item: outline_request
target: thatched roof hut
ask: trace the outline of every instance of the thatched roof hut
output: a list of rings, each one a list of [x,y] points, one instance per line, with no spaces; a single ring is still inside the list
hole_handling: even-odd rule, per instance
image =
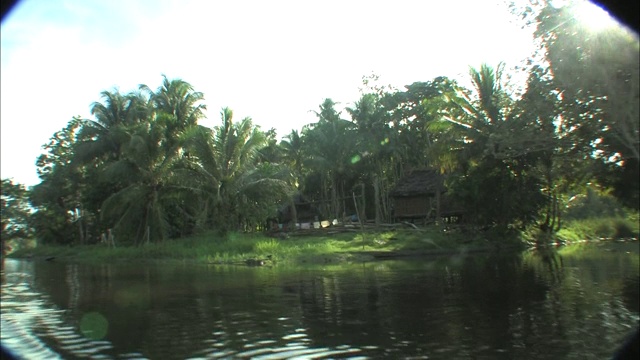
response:
[[[435,196],[437,191],[444,192],[444,177],[434,170],[426,169],[422,170],[414,170],[409,173],[399,181],[391,192],[390,195],[395,198],[404,197],[411,197],[424,195]]]
[[[446,190],[444,183],[445,177],[435,170],[429,169],[421,169],[419,170],[413,170],[400,180],[390,193],[390,195],[394,200],[394,216],[396,219],[417,218],[425,218],[441,217],[460,216],[463,211],[455,208],[451,201],[445,196]]]

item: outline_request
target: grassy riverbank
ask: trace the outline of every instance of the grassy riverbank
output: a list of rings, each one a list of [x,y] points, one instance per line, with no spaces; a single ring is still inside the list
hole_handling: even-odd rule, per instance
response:
[[[582,219],[574,219],[565,221],[562,227],[558,232],[551,234],[545,234],[537,228],[532,228],[526,231],[521,234],[523,241],[532,244],[548,243],[549,244],[568,244],[587,241],[611,240],[632,239],[638,239],[640,235],[640,223],[638,213],[634,213],[625,217],[605,217]]]
[[[455,231],[445,231],[433,228],[370,232],[364,234],[351,232],[335,234],[323,233],[301,236],[292,235],[287,238],[276,238],[261,234],[248,234],[232,233],[225,239],[217,237],[212,233],[207,233],[196,236],[135,247],[131,246],[119,246],[111,248],[104,245],[62,246],[43,245],[32,247],[25,247],[12,253],[11,257],[29,257],[42,258],[53,257],[83,262],[139,261],[144,260],[177,260],[224,264],[245,263],[260,259],[266,263],[319,263],[372,260],[377,257],[454,253],[495,249],[495,243],[487,240],[481,236]],[[521,242],[515,238],[510,241],[500,241],[502,247],[508,244],[513,246]]]
[[[222,239],[213,233],[206,233],[186,238],[138,246],[118,246],[114,248],[103,245],[61,246],[26,244],[9,256],[21,258],[54,258],[82,262],[150,261],[161,260],[190,261],[215,264],[277,264],[328,263],[350,261],[363,261],[386,258],[423,255],[456,254],[483,251],[497,251],[507,249],[521,249],[529,245],[551,244],[556,243],[564,244],[589,240],[638,238],[638,222],[631,218],[604,218],[567,222],[561,231],[540,241],[543,235],[540,231],[534,230],[520,233],[496,234],[489,231],[465,231],[461,228],[443,230],[434,226],[417,229],[410,228],[385,231],[368,230],[364,235],[360,232],[331,233],[330,230],[309,235],[291,234],[288,238],[272,237],[259,233],[233,233]]]

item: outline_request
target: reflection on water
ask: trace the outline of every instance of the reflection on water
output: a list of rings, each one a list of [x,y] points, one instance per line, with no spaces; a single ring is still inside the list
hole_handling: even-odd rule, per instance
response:
[[[125,359],[244,358],[267,359],[301,358],[522,358],[576,359],[608,357],[629,331],[638,324],[638,246],[636,242],[543,253],[526,253],[516,257],[474,256],[381,262],[312,268],[268,268],[154,264],[83,265],[46,262],[6,260],[2,278],[2,344],[27,358],[112,358]]]

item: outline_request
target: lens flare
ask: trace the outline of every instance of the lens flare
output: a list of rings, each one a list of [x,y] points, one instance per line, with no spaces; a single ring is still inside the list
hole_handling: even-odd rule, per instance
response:
[[[80,330],[84,336],[96,340],[103,339],[106,335],[108,331],[108,320],[104,316],[99,313],[95,312],[85,313],[82,318],[80,322]]]

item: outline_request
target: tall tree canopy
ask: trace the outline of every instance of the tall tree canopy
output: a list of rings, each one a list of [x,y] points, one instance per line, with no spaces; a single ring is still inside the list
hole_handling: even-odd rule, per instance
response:
[[[29,219],[31,210],[30,212],[28,201],[28,191],[23,185],[15,183],[12,179],[2,179],[2,190],[0,212],[0,216],[2,225],[1,232],[1,236],[3,243],[3,250],[5,241],[18,238],[24,239],[30,236],[32,232]]]
[[[234,119],[232,109],[222,108],[218,124],[211,129],[198,124],[205,112],[204,96],[183,80],[164,77],[156,89],[143,85],[125,95],[117,90],[104,91],[92,106],[92,119],[73,118],[66,127],[55,133],[36,162],[41,182],[27,193],[35,213],[29,217],[37,237],[47,242],[70,243],[96,242],[105,232],[115,234],[116,242],[138,244],[185,236],[200,231],[214,230],[223,235],[230,231],[263,229],[265,219],[276,216],[285,205],[293,206],[293,218],[297,223],[296,200],[304,199],[313,205],[318,220],[341,219],[358,211],[362,218],[373,218],[377,223],[395,220],[391,191],[409,171],[428,168],[438,171],[445,178],[446,198],[464,209],[464,222],[477,227],[508,229],[536,226],[548,232],[559,230],[570,200],[595,188],[613,194],[628,207],[639,208],[639,49],[637,37],[617,28],[595,30],[580,22],[576,12],[581,3],[572,0],[563,5],[542,1],[520,12],[535,28],[540,51],[529,60],[526,87],[516,94],[508,82],[510,73],[503,64],[469,68],[470,89],[444,76],[418,81],[399,89],[379,85],[377,76],[364,77],[360,97],[340,111],[339,104],[328,97],[317,108],[315,121],[278,139],[275,130],[264,131],[249,118]]]
[[[583,1],[565,1],[561,7],[550,1],[541,2],[539,8],[531,9],[530,13],[535,14],[536,36],[543,46],[543,57],[548,63],[555,86],[562,100],[562,132],[572,139],[576,152],[582,152],[584,160],[593,159],[598,160],[590,170],[596,174],[600,182],[613,188],[615,195],[629,206],[638,208],[640,204],[640,174],[639,170],[640,124],[640,49],[637,35],[611,21],[604,27],[596,27],[583,16],[585,8],[591,5]]]

